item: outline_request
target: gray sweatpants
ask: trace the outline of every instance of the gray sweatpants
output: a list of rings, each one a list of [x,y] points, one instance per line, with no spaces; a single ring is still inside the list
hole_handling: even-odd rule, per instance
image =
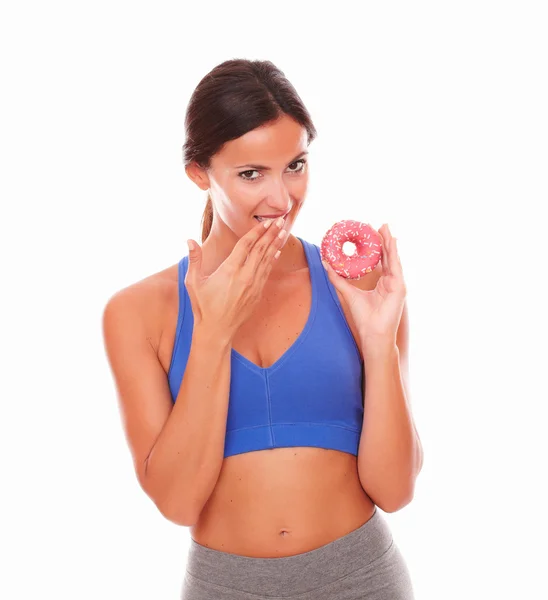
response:
[[[414,600],[411,578],[405,561],[393,538],[386,520],[377,507],[371,518],[361,526],[344,536],[311,551],[295,555],[275,558],[264,558],[250,557],[223,552],[200,545],[191,538],[182,590],[181,600],[251,600],[293,598],[297,600]]]

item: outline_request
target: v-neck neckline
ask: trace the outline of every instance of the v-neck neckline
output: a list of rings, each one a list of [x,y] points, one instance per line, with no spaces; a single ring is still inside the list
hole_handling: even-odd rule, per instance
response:
[[[305,252],[305,256],[308,264],[311,287],[311,304],[309,314],[307,320],[303,329],[295,341],[273,364],[267,367],[261,367],[244,356],[233,348],[231,348],[231,355],[246,367],[260,375],[269,374],[281,367],[284,362],[295,352],[302,343],[311,328],[316,314],[317,304],[316,266],[311,254],[311,249],[307,242],[296,236],[301,243]]]

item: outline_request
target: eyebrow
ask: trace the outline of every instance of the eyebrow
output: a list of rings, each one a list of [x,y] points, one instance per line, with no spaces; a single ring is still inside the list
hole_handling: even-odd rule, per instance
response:
[[[270,167],[265,166],[261,165],[251,164],[246,164],[234,167],[237,169],[246,167],[250,167],[251,169],[264,170],[270,170]],[[304,151],[299,154],[287,164],[291,164],[303,156],[308,154],[308,151]]]

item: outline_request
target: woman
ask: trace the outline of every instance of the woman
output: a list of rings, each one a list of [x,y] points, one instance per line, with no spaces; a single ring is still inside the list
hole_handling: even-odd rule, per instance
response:
[[[375,270],[358,281],[345,280],[321,264],[319,247],[289,233],[304,203],[308,181],[307,147],[317,134],[305,106],[282,72],[268,61],[229,60],[215,67],[196,87],[186,112],[185,172],[200,189],[209,191],[202,232],[202,247],[189,240],[189,254],[178,263],[120,291],[109,300],[104,313],[104,337],[139,483],[167,519],[191,529],[191,543],[181,597],[185,600],[297,597],[301,600],[342,599],[411,599],[413,591],[407,567],[378,508],[395,512],[410,501],[422,460],[422,450],[405,395],[407,360],[405,288],[395,242],[385,224],[381,229],[384,257]]]

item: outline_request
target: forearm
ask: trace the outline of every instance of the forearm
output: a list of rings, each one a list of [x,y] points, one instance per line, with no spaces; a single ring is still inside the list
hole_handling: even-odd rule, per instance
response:
[[[361,484],[373,501],[383,509],[394,510],[407,503],[413,492],[415,481],[421,466],[422,450],[414,424],[409,403],[406,396],[401,373],[398,348],[395,346],[375,351],[364,351],[364,407],[363,426],[360,440],[358,460],[358,470]]]
[[[149,488],[154,490],[154,497],[162,499],[162,512],[169,519],[182,524],[191,524],[204,506],[215,486],[223,463],[230,380],[230,366],[231,344],[217,335],[213,330],[194,326],[189,356],[176,401],[169,417],[149,456],[146,474]]]

